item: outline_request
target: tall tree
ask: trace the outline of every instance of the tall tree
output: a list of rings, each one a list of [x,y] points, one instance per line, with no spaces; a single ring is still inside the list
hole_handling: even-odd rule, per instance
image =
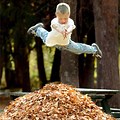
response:
[[[0,85],[1,83],[2,75],[4,63],[4,38],[3,34],[5,34],[5,32],[3,30],[4,27],[1,25],[5,22],[4,21],[2,14],[0,12],[0,64],[1,62],[0,67]],[[1,12],[1,8],[0,6],[0,10]],[[0,2],[0,4],[1,4],[1,3]]]
[[[26,4],[27,6],[27,1],[26,0],[23,5],[23,2],[19,1],[12,1],[11,6],[11,7],[15,8],[13,13],[12,14],[12,23],[14,20],[13,29],[12,27],[13,33],[13,37],[12,35],[14,42],[14,56],[15,66],[16,78],[16,82],[17,82],[19,87],[22,87],[23,91],[28,91],[32,90],[30,88],[30,84],[29,67],[29,51],[27,42],[26,31],[27,31],[25,26],[26,26],[28,14],[27,15],[25,11],[27,7],[28,6],[25,7]]]
[[[60,71],[61,57],[61,51],[60,51],[57,49],[56,49],[54,57],[53,65],[50,79],[51,82],[60,81],[60,75],[59,71]]]
[[[4,31],[3,33],[2,28],[1,24],[2,26],[4,19],[3,21],[1,14],[0,17],[1,15],[0,24],[0,64],[1,62],[0,67],[0,85],[1,83],[2,75],[4,63],[4,49],[3,51],[4,47],[3,48],[4,45],[4,35],[3,37]]]
[[[89,44],[87,45],[91,45],[94,41],[95,42],[94,24],[93,9],[93,5],[91,1],[92,0],[78,0],[77,3],[77,31],[79,42]],[[87,55],[83,54],[79,56],[79,69],[80,83],[80,87],[88,87],[93,88],[95,87],[94,80],[94,59],[95,61],[94,57],[91,56],[93,55],[85,54]]]
[[[103,53],[103,56],[101,61],[98,61],[98,75],[97,73],[98,79],[98,88],[103,88],[116,89],[120,89],[119,68],[118,70],[118,66],[118,29],[118,0],[94,0],[93,4],[94,6],[95,25],[95,28],[96,40],[101,49]],[[113,97],[110,104],[114,107],[120,107],[120,95],[117,95]]]
[[[68,84],[70,84],[76,87],[79,87],[79,79],[78,64],[78,56],[74,54],[67,51],[62,51],[61,54],[61,71],[60,69],[61,77],[61,82]],[[67,1],[69,0],[60,0],[60,2],[64,2],[69,4],[71,8],[71,17],[74,21],[76,25],[76,11],[77,13],[76,9],[77,5],[77,1],[75,0],[74,1],[72,0]],[[74,30],[72,36],[72,41],[73,39],[76,43],[78,41],[77,36],[76,30]]]
[[[47,82],[45,71],[43,58],[42,45],[42,40],[38,38],[36,38],[36,45],[37,59],[37,64],[39,76],[39,80],[42,82],[41,86],[43,87]]]

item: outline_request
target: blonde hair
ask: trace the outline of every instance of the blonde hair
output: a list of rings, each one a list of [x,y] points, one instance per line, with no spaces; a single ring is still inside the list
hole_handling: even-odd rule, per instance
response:
[[[59,3],[56,8],[56,13],[59,12],[63,14],[68,13],[70,14],[70,6],[68,4],[64,3]]]

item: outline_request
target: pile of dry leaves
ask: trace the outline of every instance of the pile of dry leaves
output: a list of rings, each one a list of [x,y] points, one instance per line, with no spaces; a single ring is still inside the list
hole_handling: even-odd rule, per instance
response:
[[[82,95],[82,94],[74,90],[74,88],[68,85],[64,84],[60,84],[50,83],[52,84],[47,84],[47,85],[43,87],[43,89],[33,92],[23,96],[24,97],[19,97],[10,103],[10,105],[6,107],[3,113],[0,118],[0,120],[115,120],[115,118],[113,118],[100,110],[100,109],[91,99],[91,98],[86,95]]]

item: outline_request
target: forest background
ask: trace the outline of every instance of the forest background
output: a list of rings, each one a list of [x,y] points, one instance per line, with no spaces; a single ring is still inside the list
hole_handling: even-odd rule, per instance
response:
[[[0,89],[20,89],[23,91],[33,91],[36,89],[42,88],[45,84],[52,82],[61,82],[72,85],[75,87],[88,88],[99,88],[116,89],[120,89],[120,16],[120,0],[56,0],[24,0],[19,1],[11,0],[1,0],[0,3]],[[60,2],[65,2],[69,4],[71,8],[71,17],[75,22],[76,26],[76,30],[73,31],[72,38],[75,42],[85,43],[90,45],[95,42],[99,45],[103,53],[103,58],[100,60],[98,60],[91,55],[86,54],[76,55],[67,51],[60,51],[54,48],[46,47],[43,43],[40,38],[34,37],[27,34],[28,28],[35,24],[39,22],[43,22],[47,30],[50,31],[50,23],[51,19],[55,17],[55,11],[56,5]],[[111,106],[116,107],[120,107],[120,95],[116,95],[116,96],[112,98],[110,102]]]

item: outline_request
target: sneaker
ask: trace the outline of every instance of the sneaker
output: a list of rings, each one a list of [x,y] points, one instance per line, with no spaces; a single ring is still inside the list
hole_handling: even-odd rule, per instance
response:
[[[92,55],[98,58],[102,58],[102,52],[96,43],[93,43],[92,46],[97,50],[95,54]]]
[[[27,33],[30,34],[36,35],[36,31],[38,27],[44,27],[43,23],[39,23],[33,26],[28,29]]]

